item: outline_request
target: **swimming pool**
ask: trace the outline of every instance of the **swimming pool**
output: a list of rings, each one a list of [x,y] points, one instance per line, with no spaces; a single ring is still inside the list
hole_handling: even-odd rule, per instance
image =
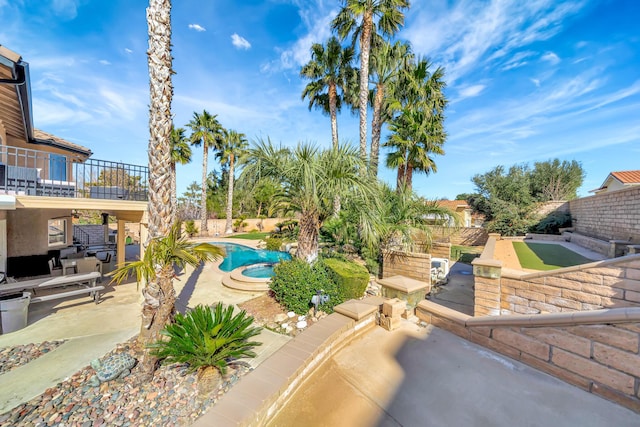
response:
[[[213,245],[221,247],[225,250],[226,254],[223,261],[219,266],[220,270],[228,272],[240,267],[255,264],[271,264],[276,263],[282,260],[290,260],[291,256],[285,252],[256,249],[243,245],[239,244],[224,242],[212,242]]]
[[[248,267],[242,271],[242,275],[253,278],[270,278],[274,276],[274,264],[258,264]]]

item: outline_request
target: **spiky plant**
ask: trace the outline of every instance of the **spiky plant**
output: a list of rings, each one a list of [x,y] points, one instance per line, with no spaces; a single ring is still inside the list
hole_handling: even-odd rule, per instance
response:
[[[199,305],[185,315],[177,314],[174,323],[166,326],[162,333],[169,340],[159,340],[150,346],[153,354],[166,363],[186,363],[191,371],[201,371],[211,367],[216,368],[221,374],[225,374],[229,362],[242,358],[252,358],[257,356],[252,348],[262,343],[249,340],[261,332],[261,328],[251,326],[254,320],[244,310],[237,314],[233,315],[233,306],[223,307],[223,303],[217,303],[214,307]]]

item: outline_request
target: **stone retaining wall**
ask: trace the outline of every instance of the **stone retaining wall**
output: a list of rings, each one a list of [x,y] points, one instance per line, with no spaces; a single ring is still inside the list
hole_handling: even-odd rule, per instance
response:
[[[448,242],[455,245],[472,246],[481,246],[485,244],[488,238],[488,233],[484,228],[474,227],[463,227],[457,228],[434,226],[432,228],[432,240],[437,241]]]
[[[627,188],[569,201],[573,224],[576,232],[585,235],[608,241],[613,240],[625,240],[631,243],[640,243],[640,194],[640,185]]]
[[[640,322],[626,322],[617,320],[600,324],[582,324],[567,326],[475,326],[471,323],[482,319],[469,317],[445,308],[425,300],[417,306],[416,314],[420,319],[475,343],[522,362],[578,387],[624,406],[640,413]]]
[[[382,274],[382,278],[386,278],[399,275],[430,283],[431,279],[430,269],[431,265],[431,255],[423,253],[414,253],[393,251],[383,256]]]

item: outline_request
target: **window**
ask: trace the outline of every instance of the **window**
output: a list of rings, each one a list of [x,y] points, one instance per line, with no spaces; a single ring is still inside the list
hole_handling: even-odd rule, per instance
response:
[[[54,154],[50,154],[49,176],[51,180],[67,181],[67,169],[66,164],[67,160],[65,156]]]
[[[66,227],[67,219],[53,219],[48,221],[48,243],[50,246],[57,245],[61,245],[66,244]]]

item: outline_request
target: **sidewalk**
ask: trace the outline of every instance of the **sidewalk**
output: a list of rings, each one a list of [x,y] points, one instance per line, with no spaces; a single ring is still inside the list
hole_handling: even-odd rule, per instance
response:
[[[447,332],[431,326],[424,328],[403,320],[402,327],[394,332],[388,332],[378,327],[350,344],[324,363],[290,398],[285,406],[269,426],[291,426],[295,425],[368,427],[373,426],[523,426],[640,426],[640,415],[622,407],[572,386],[523,364],[476,345]]]

